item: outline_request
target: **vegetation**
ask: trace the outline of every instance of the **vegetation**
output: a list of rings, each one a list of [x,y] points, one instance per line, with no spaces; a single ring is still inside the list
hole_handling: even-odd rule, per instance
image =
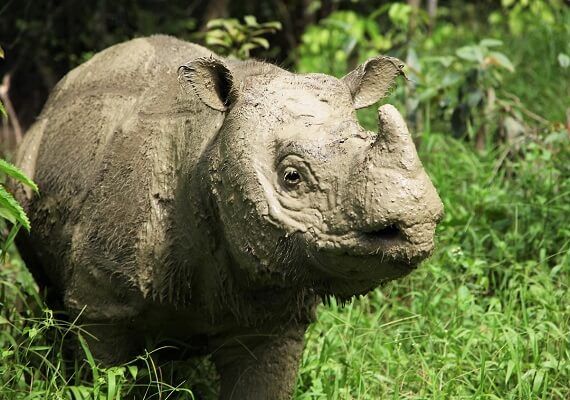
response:
[[[335,303],[319,309],[319,320],[309,330],[295,395],[295,399],[473,399],[570,399],[570,227],[570,139],[568,109],[570,53],[570,9],[560,0],[505,0],[457,7],[455,1],[440,1],[437,13],[417,7],[418,2],[310,2],[302,34],[294,30],[290,21],[277,14],[280,2],[258,2],[269,6],[261,10],[227,10],[233,18],[208,21],[175,19],[169,33],[204,41],[234,56],[264,55],[284,61],[300,72],[320,71],[340,76],[365,59],[380,52],[406,59],[409,82],[401,82],[387,101],[398,105],[415,129],[419,153],[444,202],[446,215],[438,230],[438,247],[433,257],[408,278],[390,284],[343,307]],[[31,399],[212,398],[215,391],[215,370],[206,360],[157,364],[155,354],[169,350],[149,346],[149,352],[122,366],[102,369],[90,356],[81,326],[46,308],[40,294],[13,247],[5,251],[10,230],[4,228],[4,261],[0,273],[0,399]],[[165,27],[167,19],[152,19],[142,7],[136,19],[142,35]],[[65,52],[68,69],[101,47],[90,37],[79,52]],[[71,361],[69,345],[73,336],[86,353],[85,362]],[[105,46],[128,37],[129,32],[109,29],[100,42]],[[364,126],[376,130],[375,108],[358,112]],[[4,207],[1,214],[15,227],[26,224],[21,214],[7,215]],[[22,35],[34,37],[35,19],[25,21]],[[250,14],[281,20],[282,26],[243,16]],[[11,165],[2,162],[3,172],[24,180]],[[293,46],[285,47],[280,38],[297,35]]]

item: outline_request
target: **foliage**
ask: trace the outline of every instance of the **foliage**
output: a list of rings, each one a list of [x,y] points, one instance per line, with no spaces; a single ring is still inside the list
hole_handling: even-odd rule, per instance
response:
[[[244,59],[249,58],[251,51],[259,48],[270,49],[269,41],[262,36],[269,33],[273,33],[283,28],[280,22],[271,22],[259,23],[254,16],[248,15],[244,17],[244,24],[240,23],[238,19],[216,19],[212,20],[207,23],[207,31],[205,35],[205,40],[206,44],[212,46],[218,50],[220,54],[233,56],[240,59]]]
[[[457,137],[467,137],[471,139],[485,140],[485,129],[490,127],[499,128],[502,121],[516,121],[517,126],[522,126],[520,113],[514,113],[517,106],[507,99],[502,92],[505,72],[514,73],[515,68],[509,58],[496,49],[504,45],[501,40],[486,38],[476,44],[459,47],[453,54],[438,56],[418,58],[413,49],[410,50],[408,59],[411,71],[410,78],[416,84],[413,97],[409,102],[408,110],[413,113],[420,112],[427,124],[426,130],[430,131],[431,121],[436,118],[451,122],[451,132]],[[435,116],[430,113],[437,112]]]
[[[339,77],[348,70],[352,69],[359,63],[371,57],[384,53],[393,48],[397,47],[406,40],[410,6],[400,3],[393,4],[381,7],[369,15],[362,15],[352,11],[338,11],[314,25],[309,26],[301,38],[302,42],[298,49],[299,57],[298,67],[301,72],[313,72],[317,71],[330,74]],[[378,23],[378,19],[387,14],[388,18],[385,24]],[[386,25],[392,23],[392,28],[386,30]]]
[[[570,80],[564,77],[568,75],[568,67],[564,67],[564,62],[558,62],[570,54],[570,6],[554,7],[555,1],[550,2],[538,1],[531,4],[549,3],[548,12],[542,15],[531,10],[535,7],[529,3],[528,7],[521,8],[516,17],[511,13],[509,7],[500,13],[492,13],[489,17],[489,29],[494,35],[502,37],[514,63],[517,67],[517,73],[505,77],[504,86],[537,114],[549,120],[565,121],[568,103],[566,94],[570,92]],[[514,29],[509,21],[514,18],[520,19],[522,30]]]
[[[509,29],[512,34],[519,36],[523,34],[529,25],[554,25],[557,21],[557,15],[568,5],[564,5],[562,0],[502,0],[503,15],[506,15]],[[497,11],[493,13],[492,18],[497,19],[502,19]]]
[[[12,226],[6,237],[0,239],[0,262],[4,261],[8,250],[22,225],[26,230],[30,231],[30,222],[25,212],[21,206],[6,188],[4,183],[0,183],[0,221],[3,225],[8,220]],[[0,158],[0,178],[4,179],[7,176],[14,180],[30,187],[33,191],[38,192],[38,186],[15,166]],[[0,113],[7,117],[2,103],[0,101]],[[4,57],[4,51],[0,46],[0,59]]]
[[[1,252],[0,255],[0,262],[4,262],[8,249],[13,242],[22,225],[28,231],[31,229],[29,220],[25,212],[21,206],[7,189],[3,183],[0,183],[0,220],[4,226],[6,220],[13,224],[5,238],[0,239]],[[38,191],[36,184],[31,180],[21,171],[18,168],[4,160],[0,159],[0,174],[9,176],[15,180],[24,184],[30,187],[36,192]]]
[[[152,353],[144,353],[130,363],[108,368],[101,367],[93,359],[85,340],[88,333],[73,321],[68,321],[55,314],[45,306],[30,275],[22,272],[23,266],[18,258],[11,258],[0,271],[0,392],[2,399],[63,399],[86,400],[118,400],[124,398],[144,399],[161,398],[194,399],[192,392],[181,384],[175,387],[163,382],[169,373],[180,372],[181,380],[190,378],[195,385],[200,383],[200,378],[193,379],[196,367],[183,369],[176,363],[158,364],[155,357],[161,348]],[[72,361],[70,343],[81,348],[85,356],[84,362]]]
[[[408,4],[396,3],[381,7],[369,14],[362,15],[352,11],[339,11],[307,29],[300,44],[298,69],[302,72],[326,72],[339,77],[367,58],[380,53],[396,56],[406,60],[410,79],[408,87],[399,87],[389,100],[404,107],[414,130],[419,133],[432,130],[447,131],[474,142],[477,148],[482,149],[486,142],[516,142],[523,136],[527,137],[549,126],[546,117],[561,120],[565,119],[567,105],[560,94],[570,91],[569,80],[556,78],[563,75],[570,51],[570,12],[555,1],[548,2],[548,6],[531,6],[523,1],[516,6],[522,10],[516,18],[539,18],[544,24],[525,24],[526,37],[506,34],[509,24],[497,17],[503,10],[490,13],[488,25],[476,25],[470,30],[463,24],[453,23],[461,20],[461,15],[452,15],[453,10],[441,9],[442,19],[428,34],[426,15],[420,11],[415,16],[414,31],[410,29],[413,13]],[[374,112],[361,112],[366,127],[371,128],[374,123]],[[527,83],[538,80],[543,90],[539,91]],[[550,46],[542,45],[546,36]],[[519,55],[523,51],[526,55],[523,60]],[[526,79],[518,78],[521,72]],[[506,38],[507,43],[497,37]],[[548,26],[546,21],[555,22]]]

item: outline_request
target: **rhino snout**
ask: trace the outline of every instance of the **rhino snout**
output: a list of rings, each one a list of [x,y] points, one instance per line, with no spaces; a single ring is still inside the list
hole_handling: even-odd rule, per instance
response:
[[[378,111],[379,132],[364,158],[363,163],[351,177],[347,196],[351,199],[352,223],[353,228],[367,243],[376,244],[406,246],[406,258],[413,260],[426,258],[433,249],[435,229],[443,214],[443,205],[430,179],[424,170],[415,148],[412,138],[400,113],[392,105],[383,105]]]

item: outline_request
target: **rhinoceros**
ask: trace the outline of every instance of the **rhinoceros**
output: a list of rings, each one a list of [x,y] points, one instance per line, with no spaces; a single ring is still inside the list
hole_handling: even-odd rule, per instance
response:
[[[220,399],[287,399],[293,390],[306,327],[314,320],[315,305],[322,299],[337,298],[340,302],[366,293],[389,280],[406,275],[434,250],[434,229],[442,215],[442,204],[420,161],[403,118],[391,104],[378,108],[379,132],[368,132],[358,123],[355,110],[372,105],[384,97],[404,66],[396,58],[381,56],[370,59],[341,79],[323,74],[296,74],[264,62],[223,59],[204,47],[164,35],[131,40],[108,48],[67,74],[52,92],[41,114],[27,134],[17,155],[17,164],[39,184],[40,196],[18,187],[17,195],[31,218],[32,232],[17,240],[24,259],[53,307],[63,307],[98,339],[90,340],[91,352],[106,365],[122,362],[143,348],[146,336],[172,338],[211,354],[221,379]]]

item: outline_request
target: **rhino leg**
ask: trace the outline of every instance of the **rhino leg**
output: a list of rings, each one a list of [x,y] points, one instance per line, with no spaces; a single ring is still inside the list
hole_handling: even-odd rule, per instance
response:
[[[240,399],[259,400],[273,399],[278,400],[291,400],[304,343],[304,333],[307,325],[301,323],[286,327],[278,332],[265,333],[258,331],[246,331],[216,339],[212,344],[220,346],[213,353],[213,359],[220,374],[221,380],[220,400]]]
[[[99,322],[93,323],[83,320],[82,327],[88,333],[83,336],[90,351],[94,358],[105,365],[110,366],[116,365],[130,361],[138,354],[143,346],[139,339],[140,337],[135,330],[131,329],[120,324],[111,324],[109,323],[103,324]],[[78,350],[84,353],[85,349],[82,348]]]
[[[122,278],[110,274],[102,269],[99,264],[83,263],[78,263],[74,267],[66,288],[64,298],[64,304],[70,315],[70,320],[75,320],[87,332],[83,336],[94,358],[108,365],[114,365],[128,361],[140,351],[144,342],[144,333],[134,327],[137,322],[144,304],[142,297],[137,290],[128,286]]]

